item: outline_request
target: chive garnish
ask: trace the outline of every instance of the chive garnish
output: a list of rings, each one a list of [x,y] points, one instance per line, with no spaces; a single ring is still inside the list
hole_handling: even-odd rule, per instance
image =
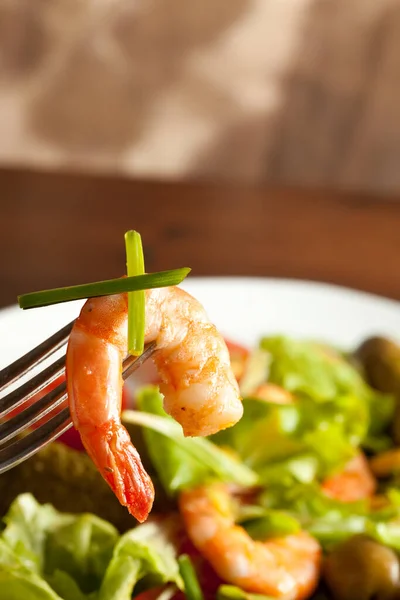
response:
[[[178,285],[184,280],[191,270],[190,268],[182,268],[178,269],[153,273],[84,284],[29,293],[18,296],[18,300],[19,306],[23,309],[28,309],[93,297],[103,296],[127,292],[158,288]]]
[[[128,353],[137,356],[142,355],[144,348],[145,324],[145,292],[143,290],[128,293]],[[127,265],[127,276],[136,276],[144,274],[144,260],[142,243],[140,234],[133,230],[125,232],[125,242]]]

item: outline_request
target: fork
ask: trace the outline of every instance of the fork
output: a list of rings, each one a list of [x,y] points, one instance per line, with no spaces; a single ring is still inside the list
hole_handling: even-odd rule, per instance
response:
[[[4,446],[0,451],[0,474],[28,459],[42,448],[66,432],[73,425],[68,407],[61,407],[67,401],[66,385],[65,381],[35,401],[7,420],[4,417],[27,402],[53,382],[65,371],[65,354],[14,390],[6,392],[8,388],[17,382],[65,345],[73,326],[74,320],[32,350],[11,364],[0,371],[0,447]],[[143,353],[138,358],[130,355],[123,361],[123,375],[124,381],[151,356],[155,350],[156,343],[147,344]],[[49,414],[49,419],[32,431],[27,433],[30,427]],[[50,415],[56,408],[60,409],[55,415]],[[20,434],[26,434],[20,439]]]

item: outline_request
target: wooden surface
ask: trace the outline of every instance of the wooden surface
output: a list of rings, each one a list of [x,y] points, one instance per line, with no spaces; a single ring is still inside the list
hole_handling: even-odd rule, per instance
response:
[[[144,241],[147,271],[191,266],[193,276],[210,275],[253,275],[302,278],[336,283],[400,299],[400,198],[379,199],[354,193],[340,194],[331,192],[239,186],[233,187],[124,180],[119,178],[46,174],[12,170],[0,170],[0,307],[15,302],[18,293],[118,276],[125,270],[123,232],[131,228],[140,230]]]
[[[132,177],[166,177],[191,180],[200,178],[233,182],[351,187],[388,194],[400,192],[400,86],[399,67],[400,45],[400,1],[392,0],[213,0],[211,11],[205,0],[58,0],[54,1],[4,0],[0,2],[0,163],[47,168],[68,168],[125,173]]]

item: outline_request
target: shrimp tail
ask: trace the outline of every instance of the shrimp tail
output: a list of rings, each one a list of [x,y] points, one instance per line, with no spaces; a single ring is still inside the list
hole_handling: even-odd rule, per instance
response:
[[[114,421],[110,421],[101,426],[80,432],[84,447],[115,494],[122,505],[127,507],[130,513],[140,522],[144,522],[151,510],[154,499],[154,489],[153,484],[142,463],[139,454],[134,446],[126,429],[121,424]]]

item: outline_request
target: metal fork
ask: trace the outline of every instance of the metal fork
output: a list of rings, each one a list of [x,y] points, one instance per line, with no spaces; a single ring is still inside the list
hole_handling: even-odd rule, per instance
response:
[[[63,347],[66,343],[74,323],[74,320],[45,341],[7,367],[0,371],[0,430],[0,446],[6,445],[0,450],[0,474],[12,468],[30,457],[42,448],[60,436],[72,426],[71,416],[68,407],[61,407],[67,401],[66,384],[62,383],[7,420],[3,420],[9,413],[27,402],[35,395],[43,390],[65,371],[65,354],[27,381],[14,390],[2,395],[11,385],[21,379],[33,369]],[[139,367],[146,361],[155,350],[155,341],[145,347],[143,354],[139,357],[128,356],[123,363],[123,375],[124,381]],[[15,438],[26,432],[29,428],[46,415],[50,415],[47,421],[17,440]],[[59,409],[53,416],[50,414]]]

